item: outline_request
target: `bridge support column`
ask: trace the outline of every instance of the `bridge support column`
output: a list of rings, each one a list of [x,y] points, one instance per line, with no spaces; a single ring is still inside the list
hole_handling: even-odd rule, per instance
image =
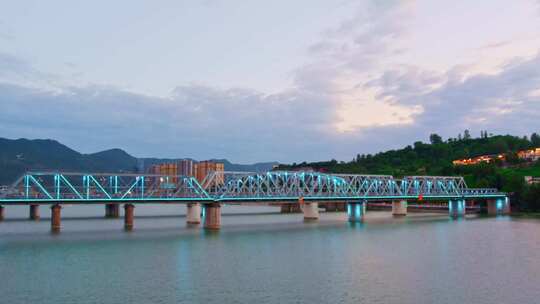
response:
[[[407,215],[407,201],[405,200],[401,200],[399,201],[393,201],[392,204],[392,214],[395,216],[403,216]]]
[[[5,207],[0,205],[0,221],[3,221],[5,218]]]
[[[509,200],[506,196],[506,198],[498,198],[494,200],[488,200],[487,203],[487,207],[488,215],[506,215],[510,214],[510,205]]]
[[[316,202],[306,202],[303,207],[304,219],[305,220],[316,220],[319,218],[319,214],[318,203]]]
[[[219,203],[211,203],[203,205],[204,211],[204,228],[210,230],[219,230],[221,225],[221,207]]]
[[[119,204],[106,204],[105,207],[105,217],[108,218],[119,218],[120,214],[120,208]]]
[[[126,231],[130,231],[133,229],[134,223],[134,205],[132,204],[125,204],[124,207],[125,211],[124,218],[124,228]]]
[[[35,204],[31,204],[29,207],[29,219],[32,220],[39,220],[40,218],[40,212],[39,205]]]
[[[280,212],[283,213],[301,213],[303,212],[300,206],[300,204],[292,203],[283,203],[281,206]]]
[[[466,212],[466,208],[465,201],[466,200],[460,199],[456,200],[451,200],[448,202],[449,212],[450,217],[455,218],[464,217]]]
[[[58,204],[54,204],[56,205],[51,206],[51,231],[55,233],[60,231],[61,227],[61,206]]]
[[[366,211],[366,207],[367,203],[364,201],[360,202],[350,203],[347,204],[347,210],[348,218],[349,222],[363,222],[365,213]]]
[[[337,203],[328,202],[326,203],[325,204],[325,211],[328,212],[333,212],[337,211]]]
[[[187,211],[186,216],[187,224],[200,224],[201,220],[201,207],[199,203],[188,203],[187,206]]]

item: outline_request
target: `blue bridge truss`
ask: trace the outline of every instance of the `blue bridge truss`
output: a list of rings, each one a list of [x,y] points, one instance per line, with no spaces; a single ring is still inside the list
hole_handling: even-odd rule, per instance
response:
[[[144,174],[91,174],[52,172],[30,172],[22,176],[12,185],[0,193],[0,204],[28,204],[81,203],[85,204],[115,202],[147,203],[156,202],[164,203],[185,202],[232,202],[296,201],[300,199],[329,201],[421,199],[431,200],[499,198],[506,197],[505,193],[500,192],[496,189],[476,189],[468,188],[463,178],[454,176],[409,176],[399,179],[386,175],[327,174],[312,172],[273,172],[263,173],[233,172],[211,172],[200,184],[194,177]]]

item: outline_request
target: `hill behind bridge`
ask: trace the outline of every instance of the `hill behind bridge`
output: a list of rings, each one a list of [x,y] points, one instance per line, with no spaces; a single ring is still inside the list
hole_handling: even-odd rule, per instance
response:
[[[540,211],[540,186],[536,185],[529,186],[525,182],[524,176],[540,176],[540,163],[520,159],[517,155],[517,151],[540,147],[540,136],[534,134],[530,137],[521,137],[509,135],[483,136],[479,138],[472,138],[468,136],[453,138],[443,141],[439,135],[431,134],[429,143],[417,142],[398,150],[390,150],[374,154],[359,154],[352,160],[347,162],[334,160],[315,162],[305,162],[279,166],[277,170],[288,170],[311,169],[324,172],[392,175],[396,177],[411,175],[457,175],[464,176],[469,187],[492,187],[511,193],[515,204],[527,210]],[[496,160],[489,163],[480,163],[473,165],[453,165],[454,160],[469,158],[485,155],[500,155],[504,155],[504,160]]]

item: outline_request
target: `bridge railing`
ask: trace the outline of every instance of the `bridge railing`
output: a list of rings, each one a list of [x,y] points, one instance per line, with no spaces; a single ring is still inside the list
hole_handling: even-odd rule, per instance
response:
[[[467,188],[469,189],[464,189],[462,193],[464,196],[479,195],[485,195],[500,194],[504,194],[504,193],[495,188]]]
[[[48,172],[29,172],[18,179],[4,194],[2,200],[30,200],[41,201],[45,200],[56,201],[126,200],[184,199],[211,199],[206,192],[193,177],[167,175],[137,174],[92,174]]]
[[[400,185],[403,195],[418,195],[441,196],[461,195],[467,187],[466,183],[463,177],[455,176],[405,176],[401,181]]]
[[[264,173],[228,172],[213,172],[203,181],[202,186],[209,194],[217,199],[242,199],[246,198],[261,199],[296,198],[300,197],[309,198],[346,198],[384,196],[400,196],[401,192],[399,185],[392,176],[384,175],[327,174],[315,172],[303,172],[273,171]]]

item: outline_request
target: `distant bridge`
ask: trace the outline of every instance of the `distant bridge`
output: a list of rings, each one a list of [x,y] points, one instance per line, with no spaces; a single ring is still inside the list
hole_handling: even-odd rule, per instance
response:
[[[107,204],[108,212],[113,214],[118,213],[118,204],[124,204],[130,208],[135,204],[146,203],[187,203],[189,207],[200,204],[210,208],[225,204],[242,202],[259,203],[280,202],[313,205],[312,214],[315,210],[318,202],[346,202],[350,204],[363,204],[369,201],[390,201],[427,200],[448,201],[451,214],[465,208],[465,200],[485,199],[500,202],[504,200],[508,204],[506,194],[495,189],[483,188],[468,188],[463,178],[458,176],[407,176],[399,179],[386,175],[327,174],[314,172],[297,172],[274,171],[263,173],[237,172],[211,172],[200,184],[194,177],[169,175],[100,173],[94,174],[59,172],[29,172],[17,179],[15,183],[0,193],[0,206],[17,205],[30,205],[35,210],[41,203],[60,207],[61,204]],[[349,207],[349,213],[359,213],[356,208]],[[0,207],[0,218],[3,217],[3,207]],[[354,216],[361,217],[361,213]]]

